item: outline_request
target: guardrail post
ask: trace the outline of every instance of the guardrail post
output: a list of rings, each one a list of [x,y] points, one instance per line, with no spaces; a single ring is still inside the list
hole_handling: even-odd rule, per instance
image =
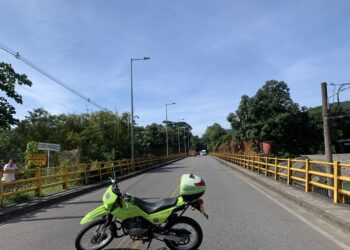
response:
[[[309,186],[310,177],[309,170],[310,166],[309,159],[306,159],[305,162],[305,192],[309,192],[310,190],[310,184]]]
[[[261,163],[260,162],[261,160],[259,155],[258,158],[258,174],[260,174]]]
[[[38,167],[36,168],[35,169],[35,177],[36,179],[35,184],[36,182],[35,196],[41,196],[42,194],[42,190],[41,186],[42,182],[41,175],[41,171],[39,167]]]
[[[275,171],[274,172],[275,176],[274,176],[276,181],[280,180],[279,179],[278,170],[278,159],[279,158],[275,157],[275,164],[274,162],[275,167]]]
[[[291,167],[291,160],[289,157],[287,163],[287,169],[288,167],[287,172],[288,172],[287,175],[288,175],[287,178],[287,185],[292,185],[293,183],[292,174],[292,170],[290,169]]]
[[[99,162],[98,164],[99,172],[99,178],[101,182],[102,180],[102,163]]]
[[[68,170],[66,165],[64,165],[62,169],[63,173],[63,185],[62,183],[63,189],[67,189],[68,185]]]
[[[3,204],[3,185],[1,180],[2,174],[1,172],[0,175],[0,208]]]
[[[339,162],[338,161],[334,161],[333,166],[334,173],[333,180],[334,188],[333,193],[334,203],[342,202],[342,196],[339,192],[339,188],[342,188],[341,181],[337,178],[341,175],[340,170]]]
[[[269,168],[268,163],[268,159],[269,158],[265,157],[265,176],[268,177],[268,172]]]
[[[81,177],[85,178],[84,179],[85,185],[87,185],[87,177],[86,166],[85,165],[81,165],[80,167]]]

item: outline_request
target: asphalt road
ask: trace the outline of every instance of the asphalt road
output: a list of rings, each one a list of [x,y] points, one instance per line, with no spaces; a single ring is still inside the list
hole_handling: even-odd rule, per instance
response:
[[[268,191],[262,187],[251,183],[244,176],[225,166],[209,156],[199,156],[182,160],[169,165],[121,182],[120,186],[122,191],[150,201],[162,198],[177,196],[179,180],[182,174],[191,172],[200,176],[206,181],[207,189],[204,198],[206,211],[209,215],[209,221],[197,211],[189,211],[185,214],[198,221],[202,227],[204,235],[203,242],[200,249],[216,250],[233,249],[350,249],[350,237],[315,217],[276,194]],[[78,222],[86,213],[101,204],[101,198],[104,188],[88,194],[6,222],[6,224],[0,225],[0,249],[12,250],[33,249],[37,250],[46,249],[74,249],[74,239],[81,227]],[[112,250],[121,249],[146,249],[147,245],[126,238],[113,241],[106,249]],[[163,250],[167,249],[162,242],[153,241],[150,249]]]

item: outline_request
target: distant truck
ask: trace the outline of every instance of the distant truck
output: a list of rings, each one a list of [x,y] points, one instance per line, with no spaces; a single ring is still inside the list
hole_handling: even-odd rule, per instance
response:
[[[188,151],[188,156],[192,156],[191,157],[193,156],[196,157],[197,155],[197,151],[193,149],[192,149]]]
[[[201,150],[200,153],[201,156],[206,156],[207,155],[207,151],[205,150]]]

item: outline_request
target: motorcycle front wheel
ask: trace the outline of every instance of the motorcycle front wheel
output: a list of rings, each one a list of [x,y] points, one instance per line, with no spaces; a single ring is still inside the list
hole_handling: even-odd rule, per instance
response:
[[[113,239],[114,238],[111,227],[109,226],[105,226],[106,220],[107,219],[101,218],[103,219],[98,219],[86,225],[79,233],[76,238],[75,242],[75,246],[77,250],[99,250],[103,248],[109,244]]]
[[[165,244],[172,250],[191,250],[198,249],[202,242],[203,237],[203,233],[201,228],[199,224],[194,220],[188,217],[182,216],[181,216],[172,221],[169,222],[166,227],[168,230],[175,229],[181,229],[185,230],[189,232],[189,234],[184,241],[180,242],[176,242],[168,240],[164,240]]]

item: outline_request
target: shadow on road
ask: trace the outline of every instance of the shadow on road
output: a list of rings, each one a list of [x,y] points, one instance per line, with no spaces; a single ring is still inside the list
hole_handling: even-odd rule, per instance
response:
[[[186,168],[186,166],[172,166],[174,165],[170,166],[162,167],[151,170],[144,173],[146,175],[156,173],[160,173],[173,172],[174,169],[179,169]]]
[[[61,202],[60,204],[70,205],[81,204],[97,204],[102,203],[102,200],[98,200],[100,201],[86,201],[72,202],[66,201],[68,202]]]
[[[109,249],[104,249],[107,250],[141,250],[138,248],[107,248]],[[157,250],[167,250],[169,249],[165,247],[161,247],[161,248],[154,249]]]
[[[26,215],[28,216],[24,216],[19,219],[17,219],[14,221],[7,221],[6,224],[14,224],[23,222],[28,221],[43,221],[56,220],[73,219],[80,219],[84,217],[82,216],[68,216],[54,217],[36,218],[36,216]]]

